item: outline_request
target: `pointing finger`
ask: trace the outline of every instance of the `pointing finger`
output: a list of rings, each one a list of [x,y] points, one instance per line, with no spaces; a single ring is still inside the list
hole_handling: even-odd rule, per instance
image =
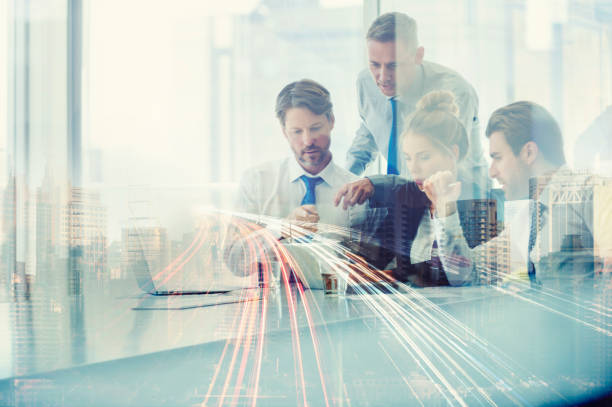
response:
[[[344,196],[347,194],[348,190],[347,185],[342,186],[336,195],[334,201],[334,206],[338,206]]]

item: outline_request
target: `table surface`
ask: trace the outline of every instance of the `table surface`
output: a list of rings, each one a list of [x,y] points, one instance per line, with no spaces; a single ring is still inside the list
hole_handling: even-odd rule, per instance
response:
[[[38,283],[28,297],[21,295],[0,303],[0,405],[309,405],[313,406],[410,405],[512,405],[569,404],[612,391],[612,286],[607,276],[579,282],[563,281],[532,290],[526,283],[506,286],[415,288],[404,286],[395,294],[326,295],[320,290],[301,291],[295,286],[268,291],[253,289],[222,295],[156,297],[142,294],[133,280],[99,280],[91,276],[83,279],[79,292],[65,296],[66,288]]]

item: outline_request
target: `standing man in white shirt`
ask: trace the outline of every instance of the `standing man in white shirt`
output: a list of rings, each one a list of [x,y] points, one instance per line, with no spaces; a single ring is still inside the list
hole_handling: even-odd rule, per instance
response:
[[[418,42],[416,21],[403,13],[394,12],[381,15],[371,25],[366,36],[366,40],[369,68],[362,71],[357,78],[358,104],[361,123],[347,155],[347,168],[354,174],[361,175],[368,164],[372,162],[379,151],[387,161],[387,167],[382,173],[408,175],[404,164],[398,154],[398,138],[402,131],[405,117],[415,111],[417,102],[426,94],[435,90],[444,90],[452,92],[459,107],[459,118],[467,132],[469,140],[469,149],[460,169],[463,178],[468,179],[483,187],[487,185],[486,164],[481,144],[478,116],[478,97],[473,87],[458,73],[446,67],[424,60],[424,49]]]

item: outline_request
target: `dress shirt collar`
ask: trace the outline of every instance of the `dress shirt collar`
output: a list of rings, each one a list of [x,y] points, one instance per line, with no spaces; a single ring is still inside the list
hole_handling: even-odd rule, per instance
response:
[[[425,75],[424,68],[423,64],[417,66],[416,73],[414,81],[407,90],[407,91],[400,95],[397,95],[392,98],[394,98],[401,103],[411,104],[415,104],[423,95],[424,89]]]
[[[310,177],[321,177],[325,183],[331,186],[333,185],[333,174],[334,170],[333,161],[333,157],[329,162],[327,166],[317,174],[311,174],[307,172],[302,168],[294,157],[290,157],[288,169],[289,173],[289,178],[291,182],[296,182],[303,175]]]

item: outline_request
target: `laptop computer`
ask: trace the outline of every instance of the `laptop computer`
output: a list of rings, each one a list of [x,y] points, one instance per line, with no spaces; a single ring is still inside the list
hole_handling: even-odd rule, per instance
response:
[[[146,228],[140,228],[132,227],[129,233],[132,244],[129,250],[130,268],[133,272],[139,287],[143,292],[155,296],[223,294],[244,289],[253,288],[246,279],[233,276],[223,268],[219,261],[209,260],[207,265],[203,258],[209,253],[205,244],[199,245],[189,245],[185,248],[179,247],[178,252],[183,252],[173,259],[168,255],[160,255],[160,250],[153,250],[147,246],[147,238],[151,231]],[[202,235],[201,239],[206,239]]]
[[[135,263],[132,267],[139,287],[143,292],[156,296],[187,295],[223,294],[233,291],[232,289],[227,289],[215,290],[211,289],[197,290],[181,289],[159,290],[157,289],[150,272],[149,266],[143,256],[142,260]]]

